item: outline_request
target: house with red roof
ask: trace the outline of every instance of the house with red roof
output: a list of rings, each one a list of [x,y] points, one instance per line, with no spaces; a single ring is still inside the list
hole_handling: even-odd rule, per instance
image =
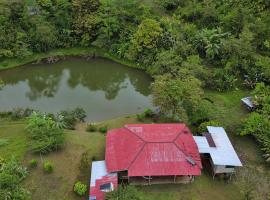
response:
[[[103,185],[112,186],[106,191],[112,191],[116,186],[115,184],[123,182],[136,185],[174,183],[188,183],[193,181],[195,176],[201,175],[202,164],[198,148],[192,135],[188,127],[184,124],[130,124],[120,128],[111,130],[107,133],[105,159],[104,164],[105,170],[104,168],[101,180]],[[100,200],[103,198],[94,198],[94,196],[104,196],[105,189],[104,191],[97,182],[92,188],[96,195],[92,195],[90,190],[90,199]],[[106,182],[108,176],[111,178]],[[114,179],[117,174],[117,181]],[[96,176],[92,174],[91,177]]]

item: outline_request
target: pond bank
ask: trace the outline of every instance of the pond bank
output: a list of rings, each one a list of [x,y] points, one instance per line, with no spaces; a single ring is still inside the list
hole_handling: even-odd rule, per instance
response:
[[[72,47],[74,48],[57,49],[43,53],[35,53],[27,57],[21,59],[17,58],[13,58],[7,59],[0,61],[0,71],[3,70],[12,68],[20,66],[31,63],[38,63],[45,59],[52,57],[62,57],[69,56],[90,57],[97,57],[106,58],[116,62],[133,68],[142,69],[139,65],[134,62],[127,60],[118,58],[118,57],[110,53],[103,49],[95,47],[84,48],[80,47]]]

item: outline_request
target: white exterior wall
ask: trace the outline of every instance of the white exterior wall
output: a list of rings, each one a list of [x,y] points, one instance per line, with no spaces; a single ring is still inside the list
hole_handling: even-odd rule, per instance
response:
[[[226,168],[226,166],[224,165],[215,165],[214,168],[214,172],[215,174],[222,173],[234,173],[235,172],[235,168],[231,167],[230,168]]]

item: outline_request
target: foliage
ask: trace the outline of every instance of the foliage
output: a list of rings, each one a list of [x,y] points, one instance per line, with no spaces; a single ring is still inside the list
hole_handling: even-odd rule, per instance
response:
[[[153,101],[154,105],[160,108],[161,112],[175,119],[182,121],[187,121],[188,116],[191,116],[195,112],[198,107],[200,103],[203,92],[201,88],[201,82],[193,76],[189,74],[186,70],[180,72],[179,78],[175,78],[170,75],[158,76],[152,85]]]
[[[181,66],[182,59],[176,52],[171,50],[166,50],[168,51],[163,51],[157,54],[155,62],[153,62],[152,66],[147,69],[148,72],[152,75],[161,75],[165,73],[176,73],[179,69],[180,64]]]
[[[11,113],[11,118],[12,120],[16,120],[23,119],[28,117],[32,114],[34,110],[33,109],[25,108],[27,109],[19,108],[14,108]]]
[[[143,113],[137,114],[136,116],[139,121],[144,121],[144,119],[149,118],[155,117],[154,116],[155,114],[153,110],[149,109],[145,109]]]
[[[28,173],[26,169],[27,168],[22,167],[14,158],[9,159],[11,160],[2,161],[0,165],[0,199],[29,200],[30,200],[30,194],[28,191],[21,187],[21,183],[26,177]]]
[[[112,191],[114,192],[107,193],[105,199],[108,200],[124,200],[128,199],[133,200],[143,200],[141,193],[133,186],[125,185],[120,185],[117,190]]]
[[[43,168],[44,172],[48,173],[52,173],[54,168],[52,163],[49,161],[45,161],[43,165]]]
[[[64,142],[64,133],[62,129],[57,126],[55,121],[49,117],[45,115],[44,115],[34,112],[30,117],[28,121],[27,130],[29,134],[31,140],[30,145],[31,150],[36,153],[49,153],[49,152],[57,150],[63,146]]]
[[[259,173],[258,169],[253,168],[249,166],[246,166],[237,173],[236,177],[237,183],[240,188],[241,193],[243,194],[245,199],[255,200],[256,199],[269,199],[269,193],[270,181],[268,177],[263,174]]]
[[[1,79],[0,80],[0,90],[2,90],[5,85],[4,81]]]
[[[35,159],[31,159],[29,162],[29,166],[32,168],[33,168],[37,167],[38,163],[39,162]]]
[[[99,128],[99,132],[104,133],[104,134],[107,133],[107,126],[102,126]]]
[[[222,126],[222,125],[219,121],[213,120],[209,121],[208,121],[201,123],[199,127],[198,128],[199,133],[207,132],[207,126]]]
[[[169,10],[173,10],[177,8],[178,6],[182,6],[184,5],[184,1],[182,0],[157,0],[158,5],[159,4],[164,8],[169,11]]]
[[[267,161],[270,161],[270,133],[269,135],[270,127],[270,123],[269,119],[270,111],[270,87],[265,85],[264,83],[260,83],[256,85],[256,87],[253,92],[254,98],[254,102],[257,106],[257,108],[256,112],[251,113],[245,120],[240,135],[246,135],[250,134],[254,136],[260,144],[262,148],[262,149],[265,153],[265,157]]]
[[[225,39],[228,35],[229,37],[229,33],[223,33],[221,29],[219,28],[217,29],[204,29],[196,35],[196,37],[194,41],[194,44],[198,51],[201,55],[204,55],[211,59],[214,59],[214,57],[219,55],[220,54],[220,50],[222,46],[222,39]]]
[[[255,88],[252,93],[254,97],[253,100],[254,104],[258,107],[262,107],[261,108],[264,106],[267,106],[267,104],[270,104],[270,86],[268,86],[263,83],[258,83]]]
[[[156,48],[157,48],[162,35],[163,30],[160,25],[156,20],[150,19],[146,19],[142,21],[137,30],[132,37],[131,43],[132,45],[130,51],[130,58],[133,59],[139,58],[145,54],[150,54],[154,53],[155,49]]]
[[[78,107],[73,110],[70,110],[62,111],[56,115],[55,120],[57,123],[59,127],[74,130],[75,128],[75,126],[77,122],[83,122],[86,117],[86,112],[81,108]]]
[[[91,123],[87,125],[86,131],[91,132],[96,132],[98,129],[97,125],[93,123]]]
[[[77,195],[81,196],[85,195],[87,190],[87,186],[79,181],[77,181],[74,186],[74,191]]]
[[[226,70],[222,69],[214,69],[213,72],[212,77],[206,81],[208,83],[206,83],[209,88],[214,89],[220,91],[224,91],[234,89],[236,88],[236,84],[237,80],[236,76],[227,72]]]

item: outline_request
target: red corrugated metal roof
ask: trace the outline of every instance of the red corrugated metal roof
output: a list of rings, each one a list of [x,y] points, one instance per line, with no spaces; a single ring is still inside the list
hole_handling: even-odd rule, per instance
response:
[[[128,176],[154,176],[177,175],[200,175],[202,167],[198,148],[189,129],[183,124],[134,124],[132,125],[127,125],[123,128],[111,130],[107,133],[106,152],[105,156],[107,168],[109,172],[128,170]],[[187,158],[191,158],[196,164],[192,165]]]
[[[117,190],[118,184],[118,178],[117,176],[113,176],[107,175],[105,176],[100,179],[96,180],[95,186],[91,187],[90,188],[89,195],[91,199],[91,197],[94,198],[95,196],[96,200],[104,200],[105,198],[106,193],[100,190],[100,186],[104,184],[111,183],[113,186],[115,191],[116,188]]]

